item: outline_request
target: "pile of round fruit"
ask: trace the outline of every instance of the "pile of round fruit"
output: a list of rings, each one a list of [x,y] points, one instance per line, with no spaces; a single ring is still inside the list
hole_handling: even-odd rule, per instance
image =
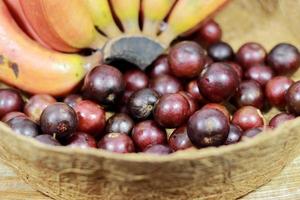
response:
[[[300,62],[300,55],[298,49],[290,44],[282,43],[275,46],[269,53],[259,44],[251,42],[245,44],[235,53],[229,44],[221,41],[222,32],[218,24],[211,20],[206,23],[189,38],[180,39],[171,47],[166,55],[162,55],[149,67],[144,71],[122,62],[115,62],[110,65],[101,65],[91,70],[86,76],[79,94],[71,94],[63,99],[56,99],[46,94],[39,94],[32,96],[25,100],[16,89],[0,89],[0,118],[16,133],[35,138],[44,143],[58,146],[63,145],[82,148],[97,148],[120,153],[141,152],[159,154],[167,154],[180,150],[233,144],[245,139],[254,137],[265,129],[272,129],[284,122],[293,119],[300,114],[300,82],[295,82],[288,77],[299,68]],[[267,125],[262,113],[267,112],[272,106],[282,111],[271,119]],[[189,39],[195,41],[182,41]]]

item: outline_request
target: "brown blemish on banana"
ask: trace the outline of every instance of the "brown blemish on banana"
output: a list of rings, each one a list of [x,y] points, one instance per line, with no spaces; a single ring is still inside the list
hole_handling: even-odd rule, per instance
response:
[[[16,78],[18,78],[19,72],[19,68],[17,64],[18,63],[10,62],[9,61],[9,66],[13,71]]]
[[[4,56],[2,55],[0,55],[0,65],[3,64],[4,64]]]

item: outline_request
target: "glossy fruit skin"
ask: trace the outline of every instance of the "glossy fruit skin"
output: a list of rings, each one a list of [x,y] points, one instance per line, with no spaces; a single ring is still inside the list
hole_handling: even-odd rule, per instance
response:
[[[83,100],[82,96],[81,96],[77,94],[71,94],[67,96],[66,96],[63,101],[63,102],[67,104],[73,108],[74,108],[77,103]]]
[[[199,104],[203,104],[205,101],[204,97],[201,95],[197,82],[197,80],[193,80],[189,82],[186,87],[186,90]]]
[[[248,130],[252,128],[256,128],[259,127],[264,126],[265,122],[265,121],[260,111],[256,107],[250,106],[246,106],[242,107],[234,113],[232,120],[232,122],[233,124],[238,126],[244,131]]]
[[[150,88],[154,89],[159,95],[169,94],[176,93],[184,89],[181,82],[176,78],[170,75],[162,75],[155,78],[151,81],[150,82]]]
[[[187,134],[187,127],[185,126],[181,126],[173,131],[168,140],[168,143],[170,147],[173,151],[183,150],[187,149],[191,147],[193,147],[193,145],[190,140]]]
[[[126,86],[125,90],[130,91],[134,91],[132,92],[148,87],[149,81],[147,75],[142,71],[138,69],[133,69],[126,71],[123,75]]]
[[[215,103],[219,103],[228,99],[237,91],[239,84],[239,78],[236,72],[228,65],[224,63],[213,63],[202,71],[202,72],[198,78],[198,86],[200,91],[204,98],[210,101]]]
[[[128,103],[128,110],[132,117],[138,120],[144,120],[148,118],[152,115],[152,112],[156,104],[159,99],[159,94],[152,89],[148,88],[146,88],[137,91],[130,96]]]
[[[198,148],[212,146],[218,146],[223,144],[228,136],[229,130],[229,122],[225,115],[221,111],[214,109],[206,108],[198,111],[191,116],[187,124],[187,133],[192,143]]]
[[[125,81],[123,80],[123,76],[121,72],[117,69],[111,66],[107,65],[102,65],[97,67],[96,67],[89,72],[86,76],[84,82],[83,88],[82,88],[84,96],[88,99],[94,100],[99,103],[101,104],[108,105],[112,105],[116,103],[117,101],[122,95],[125,89]]]
[[[296,114],[294,115],[299,116],[300,114],[300,81],[298,81],[293,84],[292,84],[286,93],[285,97],[287,106],[287,110],[291,113]]]
[[[172,150],[168,146],[160,144],[156,144],[154,145],[149,147],[143,152],[149,154],[165,155],[172,153]]]
[[[153,114],[155,121],[161,126],[167,128],[175,128],[180,126],[187,121],[188,118],[190,113],[190,107],[188,102],[185,97],[184,97],[178,93],[174,94],[169,94],[162,96],[155,106]]]
[[[253,42],[248,42],[250,43],[246,43],[239,48],[236,54],[236,58],[238,62],[243,68],[245,70],[246,70],[252,66],[261,64],[265,64],[264,63],[266,59],[267,53],[263,46],[257,43]]]
[[[252,138],[256,136],[262,132],[263,130],[264,129],[260,127],[256,127],[254,128],[253,128],[246,130],[243,134],[242,138],[243,140],[248,138]]]
[[[39,135],[35,137],[35,139],[42,143],[53,146],[62,146],[57,140],[50,135],[46,134],[41,134],[43,135]]]
[[[9,113],[8,113],[2,117],[1,121],[5,123],[6,123],[10,120],[16,117],[22,116],[23,117],[27,117],[24,113],[16,111],[14,111]]]
[[[15,133],[29,137],[34,137],[38,135],[40,131],[38,125],[31,120],[26,117],[21,116],[10,119],[7,123],[8,125]]]
[[[253,106],[259,109],[262,109],[264,104],[264,93],[260,85],[260,84],[253,80],[247,80],[249,81],[244,81],[240,84],[239,89],[236,93],[234,97],[237,107],[249,106]]]
[[[106,121],[104,108],[97,104],[89,100],[83,100],[76,104],[76,105],[74,109],[77,115],[78,122],[77,131],[87,133],[95,137],[96,137],[103,134],[104,132]]]
[[[161,128],[155,121],[151,120],[146,120],[135,125],[135,126],[132,131],[132,139],[137,148],[142,151],[151,146],[157,144],[166,144],[167,140],[167,135],[164,129]]]
[[[171,48],[168,55],[168,59],[173,76],[174,74],[176,77],[185,78],[192,78],[198,76],[198,75],[202,70],[204,66],[206,57],[204,49],[202,49],[202,47],[196,43],[191,41],[184,41],[176,44],[172,47]]]
[[[222,30],[218,23],[217,24],[214,20],[210,20],[208,21],[200,27],[200,28],[196,33],[199,39],[201,44],[205,46],[208,46],[215,43],[220,41],[222,37]]]
[[[273,68],[276,73],[281,74],[287,74],[291,73],[295,71],[299,68],[300,64],[300,54],[298,50],[295,46],[292,45],[287,43],[280,43],[273,48],[268,55],[267,60],[268,64]]]
[[[41,115],[40,120],[40,124],[43,134],[47,134],[55,136],[58,140],[71,136],[75,131],[77,127],[78,122],[76,113],[73,109],[73,108],[64,103],[54,103],[45,108]]]
[[[53,97],[49,95],[43,94],[39,94],[32,96],[27,102],[24,108],[24,112],[30,119],[39,124],[41,114],[46,107],[56,102],[56,99]]]
[[[201,108],[204,109],[215,109],[223,113],[229,122],[231,120],[231,116],[229,112],[225,106],[221,104],[213,103],[209,103],[205,105]]]
[[[265,87],[265,95],[267,98],[270,104],[280,109],[283,109],[286,105],[286,99],[285,97],[286,93],[290,87],[294,82],[293,80],[287,77],[283,76],[277,76],[268,81]]]
[[[282,112],[284,113],[279,113],[272,118],[269,123],[269,126],[275,128],[279,126],[281,124],[285,122],[296,118],[294,115],[287,113]]]
[[[97,148],[96,140],[90,135],[86,133],[82,132],[76,132],[68,139],[68,143],[67,146],[70,147],[87,148]]]
[[[227,145],[228,145],[232,144],[237,143],[241,140],[243,133],[242,129],[239,127],[233,124],[230,124],[230,128],[228,136],[224,144]]]
[[[190,116],[194,113],[199,109],[199,105],[197,101],[187,92],[183,91],[179,91],[181,92],[178,92],[178,94],[182,95],[187,101],[189,105],[189,112],[188,116]]]
[[[168,56],[166,55],[161,55],[161,56],[157,58],[155,62],[149,67],[149,73],[146,73],[152,78],[154,78],[163,75],[171,75],[171,72],[168,60]]]
[[[234,52],[232,48],[228,43],[222,42],[217,42],[208,47],[207,52],[209,57],[213,59],[216,62],[220,62],[229,61],[233,59],[234,57]]]
[[[24,104],[24,102],[19,92],[13,89],[0,89],[0,118],[1,118],[5,115],[10,112],[17,111],[22,111]]]
[[[267,82],[273,78],[275,74],[273,70],[269,67],[265,65],[255,65],[251,67],[245,72],[245,78],[248,80],[253,80],[257,82],[263,87],[265,86]]]
[[[123,133],[129,135],[131,135],[131,132],[134,126],[134,122],[127,114],[123,113],[118,113],[116,114],[115,114],[108,119],[106,125],[106,133]]]
[[[230,61],[231,62],[224,62],[229,65],[234,69],[238,76],[240,81],[241,82],[244,76],[244,73],[242,68],[238,63]]]
[[[99,149],[103,149],[111,152],[120,153],[130,153],[135,152],[135,149],[134,144],[132,140],[127,134],[121,133],[110,133],[106,135],[98,142],[98,147]]]

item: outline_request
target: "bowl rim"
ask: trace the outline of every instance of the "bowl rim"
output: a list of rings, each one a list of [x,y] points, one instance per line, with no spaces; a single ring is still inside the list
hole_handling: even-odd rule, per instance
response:
[[[257,145],[265,142],[271,138],[278,136],[282,131],[288,127],[294,127],[300,125],[300,118],[296,118],[282,124],[276,128],[272,130],[265,130],[260,134],[253,138],[245,140],[235,144],[229,145],[224,145],[217,147],[209,147],[201,149],[178,151],[171,154],[165,155],[160,155],[141,153],[131,153],[123,154],[111,152],[105,150],[93,148],[88,148],[84,149],[80,148],[72,148],[64,146],[53,146],[42,143],[37,140],[33,138],[14,133],[4,122],[0,122],[0,134],[10,134],[11,137],[15,137],[15,139],[22,143],[27,143],[34,149],[45,151],[50,151],[54,153],[62,153],[72,155],[77,154],[87,156],[94,156],[100,158],[122,161],[133,162],[149,162],[162,163],[175,161],[182,160],[187,160],[202,159],[206,157],[219,157],[225,154],[235,151],[240,151],[246,149],[252,148]]]

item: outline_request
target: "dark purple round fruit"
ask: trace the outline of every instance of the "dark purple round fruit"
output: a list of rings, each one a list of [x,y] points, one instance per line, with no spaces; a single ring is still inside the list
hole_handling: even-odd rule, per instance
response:
[[[155,62],[150,67],[150,71],[149,73],[151,78],[155,78],[162,75],[170,75],[171,73],[170,67],[168,61],[168,56],[166,55],[161,55],[161,56],[157,58]]]
[[[43,133],[55,136],[55,138],[59,139],[67,137],[74,133],[76,130],[78,121],[77,120],[77,116],[75,111],[68,105],[64,103],[54,103],[45,108],[41,115],[40,120],[40,125]]]
[[[205,108],[207,109],[202,109],[193,114],[190,118],[187,124],[187,133],[192,143],[198,148],[210,146],[217,146],[222,145],[225,141],[228,135],[229,131],[229,122],[225,115],[220,111],[215,109]]]
[[[159,94],[152,89],[148,88],[146,88],[135,92],[136,93],[133,93],[129,99],[128,104],[128,109],[132,117],[138,120],[144,120],[150,117],[154,108],[154,107],[157,102],[159,98]]]
[[[24,109],[24,113],[32,120],[37,123],[39,123],[41,114],[46,107],[56,102],[56,99],[53,97],[49,95],[43,94],[38,94],[33,96],[26,102]]]
[[[204,49],[199,45],[195,42],[189,41],[184,41],[178,43],[172,47],[171,48],[168,55],[168,59],[173,76],[174,74],[176,77],[185,78],[192,78],[198,76],[198,75],[202,70],[204,66],[206,57]]]
[[[181,126],[182,124],[186,122],[189,116],[190,112],[190,107],[188,102],[185,97],[184,97],[178,93],[174,94],[169,94],[162,96],[160,100],[157,103],[154,109],[154,113],[153,113],[155,121],[160,125],[166,128],[173,128]]]
[[[123,79],[122,73],[117,69],[111,66],[107,65],[103,65],[96,67],[89,72],[86,76],[84,82],[83,89],[83,93],[86,98],[97,101],[98,102],[105,105],[110,105],[115,104],[120,97],[121,97],[123,92],[124,92],[125,86],[125,82]]]
[[[231,120],[231,116],[229,112],[225,106],[220,104],[214,103],[209,103],[205,105],[201,108],[206,109],[215,109],[220,111],[225,115],[229,122]]]
[[[129,91],[133,91],[133,92],[144,88],[148,87],[148,85],[149,81],[147,75],[142,71],[138,69],[133,69],[125,72],[124,75],[123,75],[126,86],[126,90]]]
[[[121,133],[110,133],[106,135],[98,142],[98,147],[99,149],[103,149],[111,152],[120,153],[130,153],[135,152],[135,149],[134,144],[132,140],[127,134]]]
[[[244,81],[240,84],[239,89],[236,93],[234,97],[237,107],[249,106],[253,106],[259,109],[262,109],[264,105],[264,93],[260,85],[260,84],[253,80],[247,80],[249,81]]]
[[[134,126],[134,121],[126,114],[122,113],[118,113],[116,114],[115,114],[108,119],[106,125],[106,133],[124,133],[128,135],[131,135],[131,132]]]
[[[238,64],[234,62],[224,62],[229,65],[234,69],[237,74],[239,78],[240,82],[242,81],[243,77],[244,76],[242,67]]]
[[[35,137],[35,139],[42,143],[53,146],[62,146],[53,136],[46,134],[41,134],[43,135],[39,135]]]
[[[257,65],[264,64],[267,54],[265,49],[264,48],[264,47],[257,43],[253,42],[248,42],[250,43],[246,43],[240,47],[236,54],[236,58],[239,64],[246,70],[252,66]]]
[[[285,97],[286,93],[290,87],[294,82],[293,80],[287,77],[283,76],[277,76],[268,81],[265,87],[265,95],[267,98],[270,104],[277,107],[277,108],[282,109],[286,106],[286,99]]]
[[[0,118],[1,118],[8,113],[15,111],[21,111],[23,110],[24,102],[19,92],[13,89],[0,89]]]
[[[216,62],[229,61],[233,59],[234,57],[234,52],[232,48],[228,43],[222,42],[218,42],[216,43],[215,43],[210,46],[209,47],[207,51],[209,57],[213,59]]]
[[[281,74],[287,74],[291,73],[295,71],[299,68],[300,64],[300,54],[297,48],[294,46],[290,44],[284,43],[280,43],[273,48],[268,55],[267,60],[268,64],[274,69],[276,73]]]
[[[70,147],[87,148],[97,148],[97,146],[95,138],[88,134],[83,132],[75,132],[68,140],[68,144],[66,145]]]
[[[189,149],[187,148],[193,147],[193,145],[190,140],[187,134],[187,128],[185,125],[174,130],[170,136],[168,140],[169,145],[172,150],[175,151]]]
[[[197,83],[197,80],[193,80],[189,82],[186,88],[186,91],[196,100],[197,100],[198,103],[203,104],[205,102],[204,98],[201,94]]]
[[[2,117],[1,121],[5,123],[6,123],[10,120],[16,117],[22,116],[23,117],[27,117],[24,113],[16,111],[8,113]]]
[[[238,88],[239,84],[239,78],[236,72],[228,65],[224,63],[213,63],[202,71],[202,72],[198,79],[198,86],[200,91],[204,98],[212,102],[218,103],[224,101],[228,99],[233,95],[234,95]]]
[[[274,73],[272,69],[272,68],[269,67],[264,65],[255,65],[251,67],[245,72],[245,78],[249,80],[253,80],[257,82],[263,87],[267,84],[266,83],[274,77]]]
[[[166,144],[167,140],[167,135],[164,129],[161,128],[155,121],[151,120],[147,120],[136,124],[132,131],[132,138],[136,146],[139,150],[143,151],[147,148],[153,145],[158,144]]]
[[[164,75],[154,78],[150,83],[150,88],[151,88],[156,91],[159,95],[169,94],[176,93],[182,90],[183,90],[182,83],[176,78],[172,76],[168,75]]]
[[[101,136],[104,132],[106,121],[105,112],[104,108],[97,104],[89,100],[83,100],[76,104],[76,105],[74,109],[77,115],[78,122],[77,129],[80,133],[81,132],[87,133],[95,137]]]
[[[245,106],[243,107],[242,107],[234,113],[232,120],[232,122],[233,124],[238,126],[244,131],[249,130],[247,129],[255,128],[259,127],[264,126],[265,121],[263,116],[260,111],[260,110],[255,107],[251,106]]]
[[[148,148],[143,152],[149,154],[165,155],[172,153],[172,150],[168,146],[160,144],[155,144],[157,145],[154,145]]]
[[[285,97],[287,106],[287,110],[292,113],[299,117],[300,113],[300,81],[298,81],[293,84],[292,84],[286,93]]]
[[[222,37],[222,30],[218,23],[217,23],[213,20],[209,20],[200,27],[200,28],[196,33],[199,39],[201,44],[205,46],[208,46],[215,43],[220,41]]]
[[[281,124],[285,122],[296,118],[294,115],[287,113],[280,113],[276,115],[270,120],[269,125],[271,127],[275,128],[279,126]]]
[[[68,96],[64,98],[63,102],[67,104],[73,108],[74,108],[76,104],[82,100],[82,96],[81,96],[77,94],[72,94],[68,95]]]
[[[15,133],[29,137],[34,137],[38,135],[39,133],[39,129],[38,125],[31,120],[26,117],[20,116],[13,118],[8,121],[7,123],[8,125]]]
[[[259,127],[255,127],[257,128],[253,128],[246,130],[243,134],[242,138],[243,140],[245,139],[252,138],[256,136],[262,132],[263,130],[263,128]]]
[[[190,116],[194,113],[199,109],[199,106],[197,102],[189,93],[184,91],[180,91],[178,94],[182,95],[187,101],[189,105],[189,111],[190,111],[188,115],[189,116]]]
[[[224,144],[227,145],[228,145],[232,144],[237,143],[241,140],[243,133],[242,129],[239,127],[233,124],[230,124],[230,128],[228,136]]]

